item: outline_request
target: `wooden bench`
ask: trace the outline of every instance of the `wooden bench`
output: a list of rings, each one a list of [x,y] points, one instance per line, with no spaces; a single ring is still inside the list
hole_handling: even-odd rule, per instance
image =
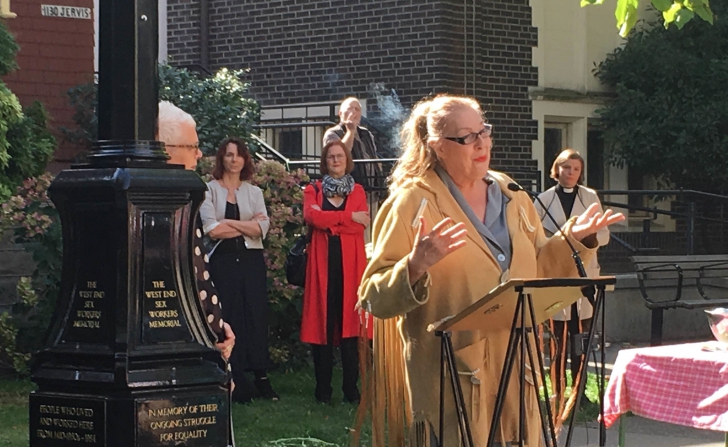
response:
[[[684,256],[635,256],[631,257],[637,275],[640,291],[646,302],[646,307],[651,310],[651,345],[656,346],[662,344],[663,320],[663,311],[670,309],[702,309],[718,307],[728,307],[728,255],[688,255]],[[657,288],[664,289],[674,288],[674,293],[669,293],[669,299],[655,299]],[[687,291],[692,288],[698,292],[700,299],[683,299],[683,291]]]

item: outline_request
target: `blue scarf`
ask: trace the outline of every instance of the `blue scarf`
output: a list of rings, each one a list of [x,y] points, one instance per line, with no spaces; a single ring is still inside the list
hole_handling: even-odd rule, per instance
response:
[[[353,177],[349,174],[343,175],[343,177],[336,179],[327,174],[323,176],[322,186],[324,195],[329,198],[336,196],[347,197],[352,192],[355,183]]]

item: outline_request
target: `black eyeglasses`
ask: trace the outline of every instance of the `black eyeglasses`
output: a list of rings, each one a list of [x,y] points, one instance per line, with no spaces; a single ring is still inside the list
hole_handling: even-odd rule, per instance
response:
[[[165,147],[172,147],[190,149],[199,149],[199,143],[195,143],[197,144],[186,145],[166,144],[165,143]]]
[[[473,143],[480,137],[487,137],[491,136],[493,127],[491,124],[485,124],[485,127],[481,131],[477,132],[470,133],[462,137],[443,137],[448,140],[453,141],[461,145],[465,145]]]

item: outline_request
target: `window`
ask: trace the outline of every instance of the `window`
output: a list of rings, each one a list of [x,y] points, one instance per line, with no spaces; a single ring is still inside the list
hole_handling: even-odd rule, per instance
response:
[[[587,135],[587,163],[586,170],[587,186],[593,189],[605,189],[605,172],[606,168],[605,159],[603,133],[601,130],[588,130]]]

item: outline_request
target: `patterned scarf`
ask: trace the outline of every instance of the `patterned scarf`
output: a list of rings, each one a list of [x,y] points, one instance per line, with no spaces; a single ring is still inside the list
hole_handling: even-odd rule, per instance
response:
[[[349,195],[353,189],[355,183],[353,177],[349,174],[347,174],[337,180],[329,175],[324,175],[322,183],[323,191],[326,197],[331,197],[338,196],[345,197]]]

